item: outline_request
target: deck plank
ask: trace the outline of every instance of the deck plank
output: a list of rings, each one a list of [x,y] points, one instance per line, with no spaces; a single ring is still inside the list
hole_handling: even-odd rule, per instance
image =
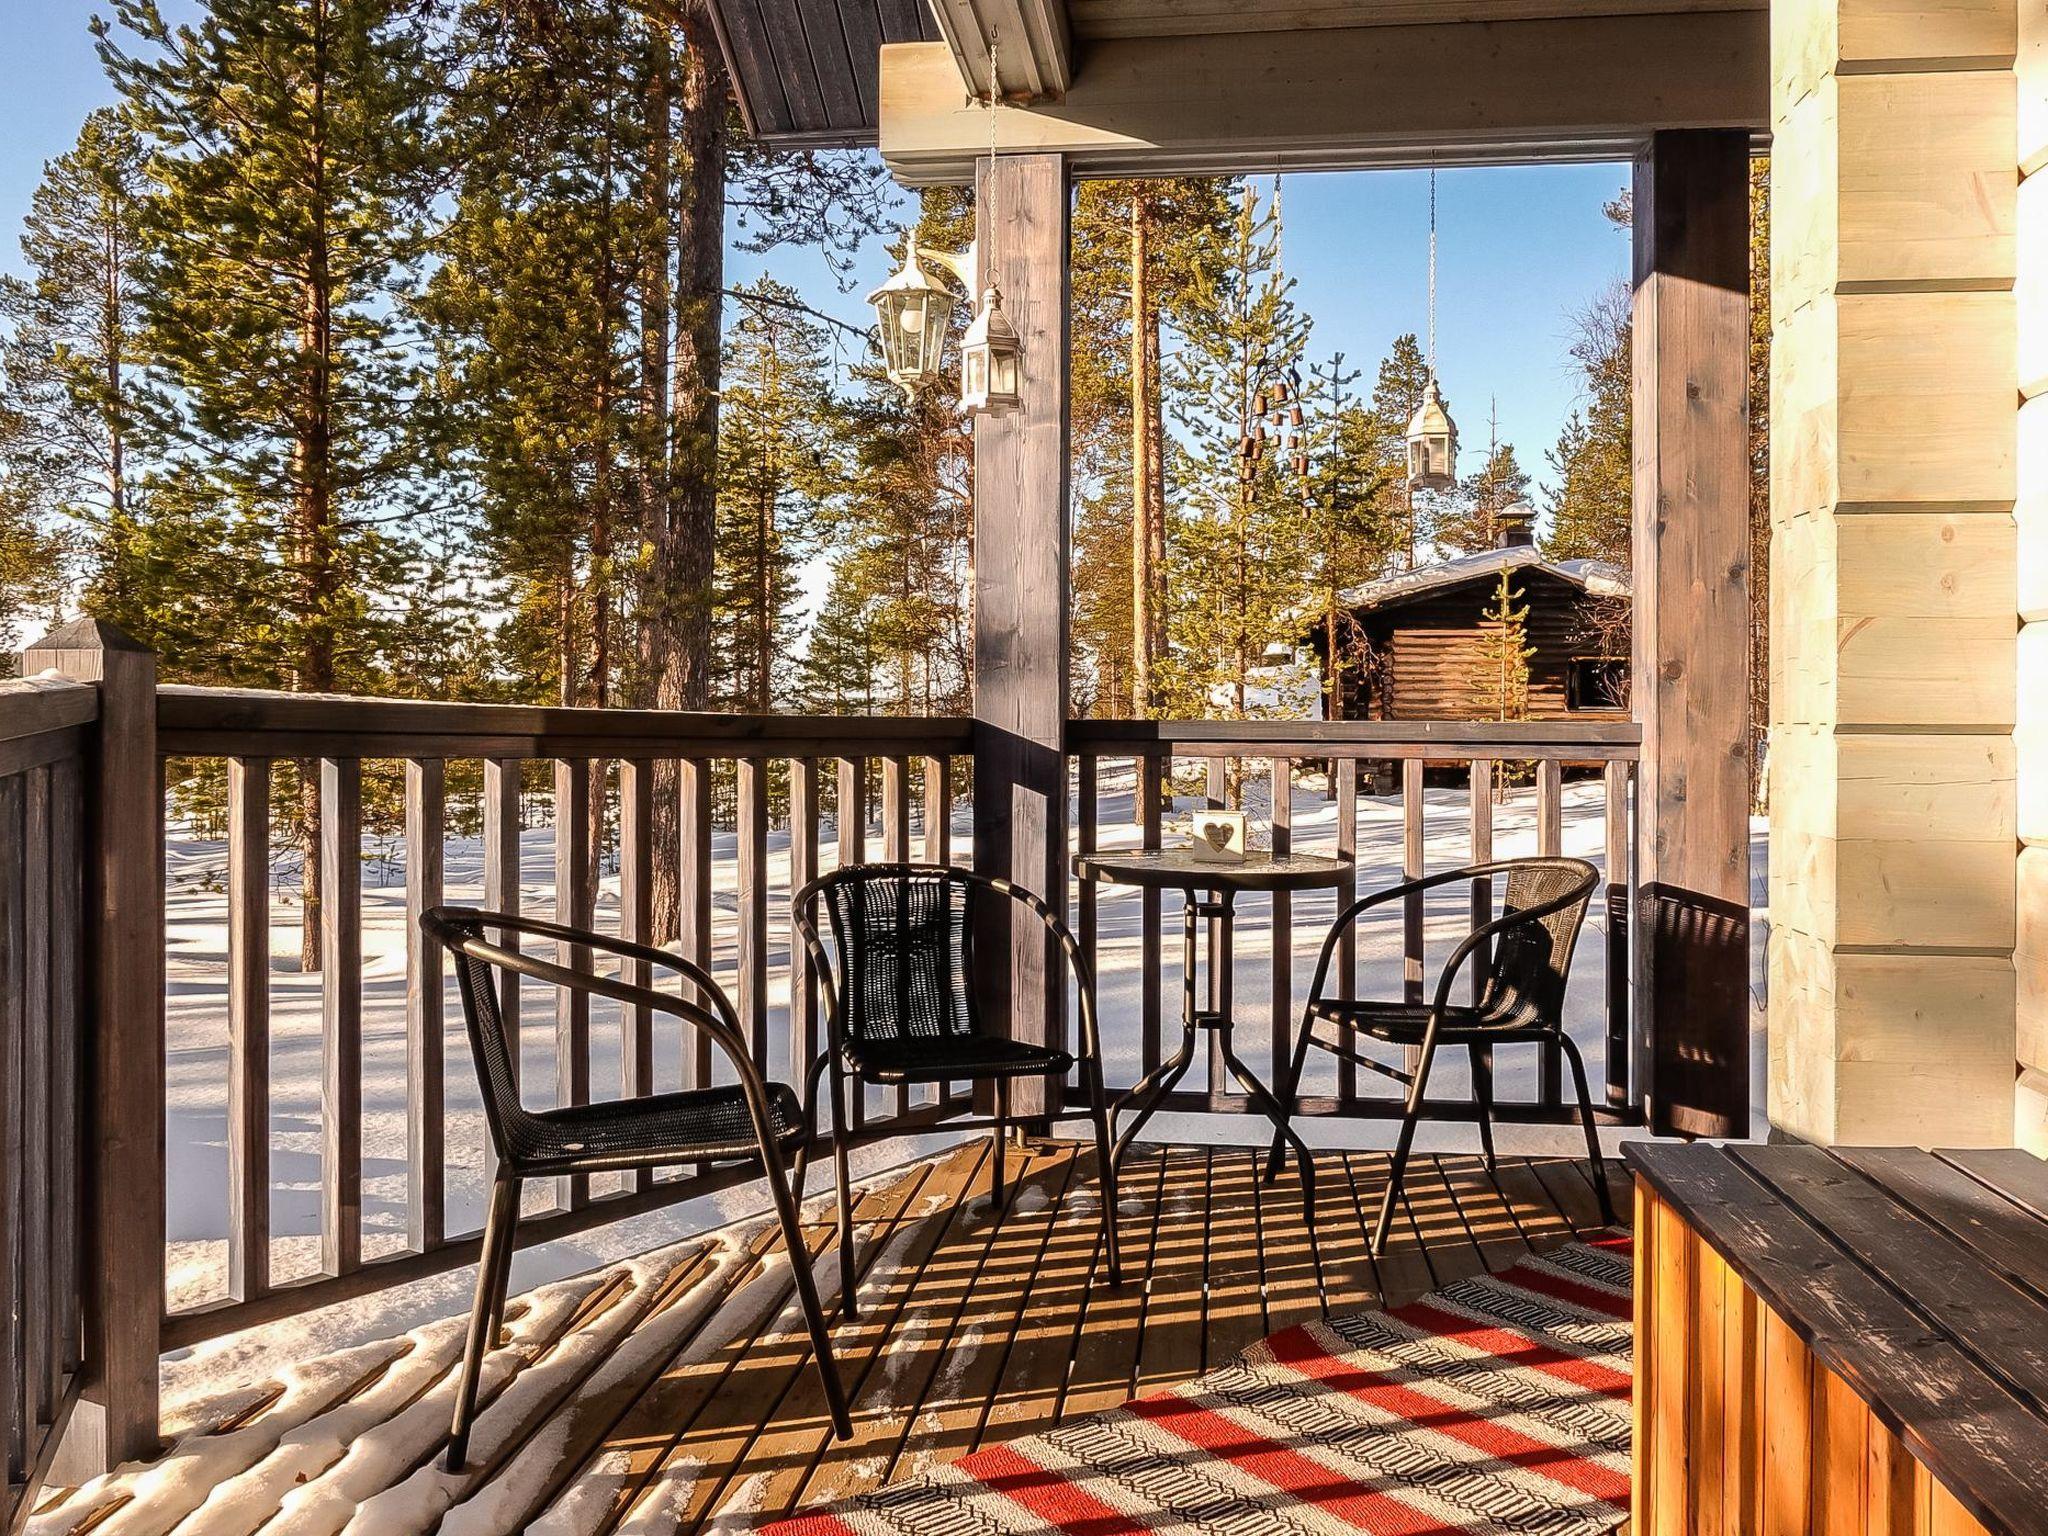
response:
[[[987,1212],[988,1143],[978,1138],[869,1183],[855,1211],[864,1316],[835,1326],[835,1346],[854,1404],[858,1438],[834,1443],[772,1223],[709,1238],[653,1285],[638,1322],[545,1391],[515,1391],[521,1376],[624,1299],[625,1271],[592,1277],[541,1338],[524,1343],[520,1370],[487,1394],[487,1408],[517,1403],[479,1439],[477,1463],[454,1491],[472,1527],[486,1508],[518,1530],[546,1514],[546,1528],[740,1532],[799,1507],[845,1498],[989,1444],[1001,1443],[1213,1369],[1268,1331],[1315,1318],[1318,1308],[1294,1168],[1266,1187],[1257,1147],[1138,1147],[1126,1164],[1120,1199],[1126,1284],[1104,1284],[1093,1148],[1080,1142],[1035,1142],[1017,1170],[1017,1201],[999,1222]],[[1388,1171],[1384,1153],[1329,1151],[1318,1157],[1318,1225],[1331,1306],[1337,1313],[1406,1300],[1482,1266],[1496,1269],[1598,1223],[1585,1166],[1563,1159],[1509,1159],[1492,1175],[1472,1156],[1419,1156],[1384,1260],[1370,1258],[1366,1239]],[[816,1195],[805,1211],[805,1242],[833,1307],[832,1225]],[[71,1532],[100,1521],[132,1493],[116,1486],[77,1504]],[[393,1478],[424,1472],[439,1447],[440,1424],[426,1425]],[[201,1420],[227,1433],[249,1422],[247,1413]]]

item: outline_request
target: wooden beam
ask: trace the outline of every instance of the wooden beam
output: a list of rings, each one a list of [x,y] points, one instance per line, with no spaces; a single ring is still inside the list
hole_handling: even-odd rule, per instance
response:
[[[1748,135],[1725,130],[1659,133],[1636,159],[1634,179],[1634,702],[1642,730],[1637,819],[1639,898],[1635,933],[1642,1012],[1652,1043],[1648,1096],[1653,1129],[1695,1135],[1742,1136],[1748,1133],[1749,1065],[1748,464],[1747,413],[1749,326]]]
[[[1027,886],[1065,912],[1068,797],[1063,743],[1069,695],[1070,564],[1068,279],[1070,186],[1059,155],[1005,156],[979,176],[978,218],[993,207],[1000,232],[979,231],[1022,344],[1022,405],[1004,416],[976,419],[974,553],[975,868]],[[991,1020],[1006,1018],[1018,1038],[1058,1043],[1064,1039],[1064,986],[1050,981],[1052,959],[1042,927],[1027,918],[1008,927],[1009,944],[981,951],[1012,954],[1009,968],[983,966],[981,1005]],[[1017,1084],[1012,1107],[1024,1118],[1059,1102],[1056,1086],[1034,1081]]]
[[[1063,101],[997,108],[999,144],[1008,151],[1062,154],[1074,176],[1108,176],[1269,171],[1287,168],[1630,158],[1648,132],[1695,128],[1763,130],[1770,114],[1767,15],[1755,9],[1113,39],[1091,42]],[[880,149],[892,174],[905,185],[965,184],[989,143],[988,112],[963,90],[959,65],[945,44],[899,44],[882,48]]]
[[[1064,98],[1072,79],[1072,37],[1066,0],[932,0],[932,10],[957,69],[959,82],[970,96],[985,103],[991,93],[990,46],[993,38],[996,51],[995,94],[1014,105]]]

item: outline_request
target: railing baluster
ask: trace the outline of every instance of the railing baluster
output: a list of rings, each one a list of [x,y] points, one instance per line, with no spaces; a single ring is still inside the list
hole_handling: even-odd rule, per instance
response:
[[[22,1399],[28,1425],[46,1422],[55,1400],[52,1339],[49,1323],[54,1169],[50,1161],[49,1110],[54,1088],[48,1047],[50,988],[50,782],[48,766],[38,766],[23,776],[22,844],[28,853],[21,905],[23,943],[21,1037],[24,1044],[21,1173],[20,1193],[26,1204],[22,1287],[24,1342]]]
[[[1609,1107],[1624,1108],[1631,1102],[1631,1035],[1629,879],[1633,849],[1629,816],[1630,763],[1610,760],[1604,768],[1606,900],[1605,964],[1606,1036],[1605,1058],[1606,1094]]]
[[[362,1023],[360,762],[351,758],[322,758],[319,764],[321,815],[323,1088],[322,1093],[322,1269],[329,1275],[349,1274],[360,1267],[362,1199]]]
[[[908,862],[909,854],[910,798],[906,759],[893,756],[882,759],[882,828],[884,861],[894,863]],[[911,1093],[909,1085],[898,1085],[894,1094],[896,1113],[905,1115],[911,1107]]]
[[[1227,761],[1223,756],[1213,756],[1206,757],[1205,790],[1208,809],[1221,809],[1227,807],[1229,786]]]
[[[866,786],[867,778],[865,759],[840,758],[837,770],[836,868],[844,869],[865,861]],[[849,1086],[851,1123],[857,1128],[866,1121],[866,1095],[859,1083]]]
[[[882,827],[885,861],[901,863],[909,861],[910,803],[910,788],[906,758],[892,756],[884,759],[882,766]]]
[[[24,1151],[25,1047],[24,997],[26,964],[24,911],[30,861],[25,844],[25,799],[22,775],[0,776],[0,1429],[0,1496],[25,1475],[28,1417],[21,1409],[30,1377],[24,1333],[25,1197],[21,1172]]]
[[[419,925],[420,914],[442,904],[444,887],[445,763],[436,757],[407,760],[405,803],[406,885],[407,1154],[408,1243],[421,1253],[442,1243],[446,1229],[445,1132],[444,958],[440,944],[430,941]]]
[[[270,1283],[269,982],[270,958],[269,819],[270,763],[264,758],[235,758],[228,765],[229,1062],[228,1067],[228,1294],[236,1301],[253,1300],[267,1292]]]
[[[1092,754],[1075,757],[1076,785],[1076,831],[1078,852],[1085,855],[1096,851],[1099,839],[1099,813],[1100,763]],[[1084,879],[1075,882],[1077,940],[1092,976],[1100,970],[1098,918],[1096,880]]]
[[[924,858],[927,863],[943,865],[951,863],[951,819],[952,815],[951,758],[936,756],[925,758],[924,797],[925,833]]]
[[[1476,865],[1491,862],[1494,856],[1493,824],[1494,762],[1481,758],[1470,763],[1469,795],[1470,862]],[[1475,930],[1490,921],[1492,908],[1492,878],[1477,878],[1471,884],[1471,922]],[[1483,939],[1468,963],[1471,971],[1472,1000],[1475,1006],[1482,1002],[1486,988],[1490,948]],[[1487,1060],[1492,1057],[1488,1047]]]
[[[592,766],[588,760],[564,759],[555,761],[554,852],[555,918],[565,926],[588,930],[592,925],[592,905],[590,817]],[[556,999],[556,1103],[564,1108],[589,1102],[590,995],[580,989],[558,988]],[[581,1207],[589,1198],[589,1177],[578,1175],[557,1180],[557,1206],[570,1209]],[[579,972],[592,969],[592,954],[587,945],[557,944],[556,963]]]
[[[737,761],[737,872],[738,964],[737,1011],[757,1066],[766,1068],[768,1048],[768,1002],[767,995],[768,905],[767,846],[768,834],[767,764],[750,756]]]
[[[1358,809],[1358,760],[1347,757],[1333,763],[1336,785],[1336,851],[1341,857],[1355,861],[1357,849]],[[1337,955],[1339,997],[1348,1000],[1356,998],[1356,923],[1347,923],[1340,934]],[[1349,1105],[1356,1097],[1356,1067],[1348,1055],[1356,1049],[1354,1029],[1347,1023],[1339,1034],[1346,1053],[1337,1064],[1337,1094],[1340,1104]],[[1342,879],[1336,893],[1337,911],[1341,912],[1358,896],[1355,868]]]
[[[1476,757],[1469,765],[1469,810],[1470,863],[1477,865],[1493,861],[1493,761]],[[1471,1002],[1476,1007],[1483,1003],[1487,989],[1491,944],[1482,938],[1469,961]],[[1492,877],[1478,877],[1471,882],[1470,921],[1475,932],[1492,919]],[[1492,1081],[1494,1050],[1490,1044],[1474,1048],[1474,1067]]]
[[[713,913],[711,893],[714,852],[711,763],[697,759],[684,759],[679,766],[679,801],[680,941],[683,956],[709,971],[713,957],[712,933]],[[684,1029],[682,1036],[684,1055],[683,1076],[686,1089],[710,1084],[712,1061],[710,1041],[700,1031]]]
[[[1271,895],[1270,989],[1272,1062],[1268,1083],[1284,1085],[1286,1068],[1291,1057],[1292,1001],[1292,894],[1280,889]],[[1271,760],[1270,797],[1271,847],[1276,857],[1292,852],[1292,760],[1277,755]]]
[[[1162,902],[1159,891],[1147,887],[1140,892],[1141,916],[1140,982],[1141,992],[1141,1074],[1153,1071],[1162,1061],[1162,1008],[1163,978],[1161,974],[1163,939]],[[1171,770],[1171,759],[1145,754],[1136,760],[1138,810],[1142,847],[1159,849],[1162,838],[1162,783]]]
[[[1538,760],[1536,779],[1537,816],[1537,839],[1539,856],[1557,856],[1562,850],[1562,762],[1556,756],[1546,756]],[[1540,1048],[1540,1071],[1539,1100],[1545,1106],[1554,1108],[1562,1103],[1562,1052],[1556,1045],[1547,1043]]]
[[[1411,881],[1425,875],[1425,830],[1424,761],[1416,755],[1401,759],[1403,819],[1403,877]],[[1425,908],[1422,893],[1411,893],[1403,899],[1404,995],[1409,1002],[1421,1002],[1424,996],[1425,932]],[[1420,1049],[1411,1045],[1405,1049],[1406,1069],[1412,1073],[1419,1068]]]
[[[84,987],[84,802],[79,758],[67,757],[53,769],[53,807],[50,852],[52,874],[51,1053],[53,1080],[59,1084],[78,1084],[82,1057],[80,998]],[[53,1098],[51,1128],[52,1168],[67,1176],[66,1195],[55,1202],[52,1258],[53,1324],[60,1347],[55,1364],[62,1378],[83,1367],[82,1303],[85,1279],[80,1219],[83,1158],[79,1121],[80,1094],[64,1091]]]
[[[623,759],[618,763],[620,814],[620,925],[622,938],[641,944],[652,944],[654,764],[643,760]],[[654,1092],[653,1012],[642,1005],[625,1009],[622,1018],[620,1071],[622,1093],[631,1098]],[[652,965],[637,959],[624,962],[621,975],[631,984],[645,987],[655,984]],[[639,1170],[633,1178],[634,1187],[644,1189],[652,1183],[651,1171]]]
[[[485,759],[483,765],[483,908],[512,917],[520,913],[522,894],[520,803],[522,763],[518,759]],[[523,1019],[520,976],[509,970],[501,970],[497,976],[498,1005],[511,1047],[509,1061],[515,1086],[522,1075]],[[495,1176],[497,1157],[487,1126],[483,1130],[483,1162],[486,1184]],[[516,935],[504,935],[502,939],[515,949],[519,947]]]
[[[820,801],[817,760],[805,757],[790,762],[790,894],[792,900],[819,872]],[[788,915],[791,977],[791,1076],[801,1091],[806,1087],[806,1075],[817,1054],[818,984],[809,955],[798,930],[793,907]]]

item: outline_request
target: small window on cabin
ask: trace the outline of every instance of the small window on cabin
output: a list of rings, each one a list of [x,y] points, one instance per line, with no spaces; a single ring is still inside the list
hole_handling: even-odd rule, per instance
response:
[[[1628,662],[1624,659],[1601,657],[1585,657],[1572,659],[1567,679],[1566,702],[1569,711],[1615,711],[1627,708],[1629,703]]]

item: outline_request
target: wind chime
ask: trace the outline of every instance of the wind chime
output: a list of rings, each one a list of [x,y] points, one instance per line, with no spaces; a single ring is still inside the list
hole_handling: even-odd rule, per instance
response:
[[[902,269],[868,295],[868,303],[876,310],[886,375],[913,400],[922,388],[940,376],[943,345],[956,300],[928,269],[927,262],[948,273],[964,292],[972,294],[978,271],[985,265],[991,276],[980,296],[980,305],[961,342],[961,408],[974,414],[1001,415],[1021,404],[1021,337],[1002,308],[1002,295],[993,277],[999,81],[997,51],[998,33],[992,29],[989,42],[989,174],[986,186],[986,206],[979,210],[978,224],[989,233],[984,253],[979,239],[963,254],[925,251],[909,238]]]
[[[1457,428],[1440,398],[1436,369],[1437,217],[1436,174],[1434,166],[1430,173],[1428,278],[1428,332],[1427,375],[1422,399],[1409,423],[1406,434],[1408,465],[1407,485],[1411,493],[1452,491],[1456,485]]]
[[[1262,351],[1255,357],[1251,376],[1256,380],[1245,432],[1238,446],[1239,476],[1241,484],[1251,483],[1270,451],[1283,470],[1295,474],[1301,481],[1306,498],[1309,466],[1300,373],[1291,365],[1281,372],[1273,369],[1268,354]],[[1280,217],[1281,181],[1276,173],[1274,180],[1274,218],[1277,226]]]

